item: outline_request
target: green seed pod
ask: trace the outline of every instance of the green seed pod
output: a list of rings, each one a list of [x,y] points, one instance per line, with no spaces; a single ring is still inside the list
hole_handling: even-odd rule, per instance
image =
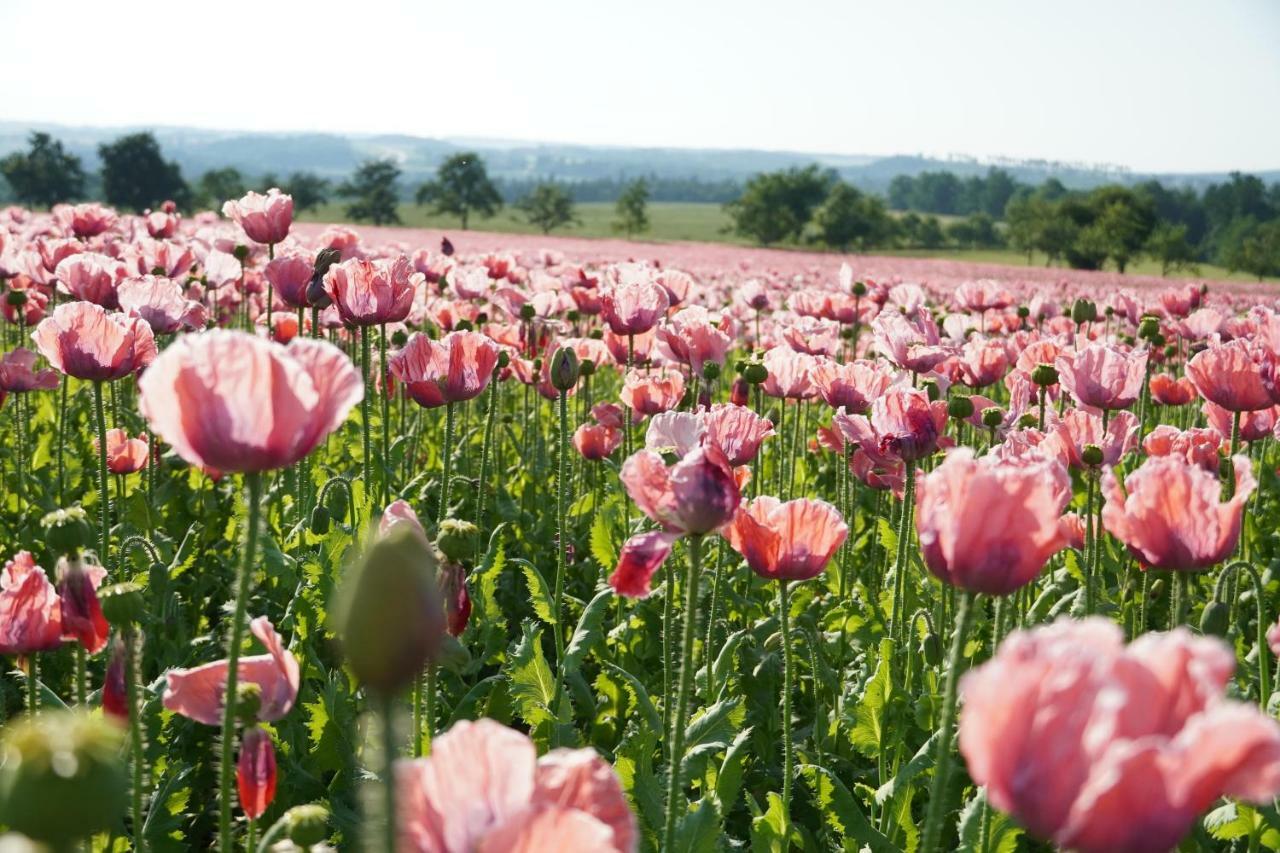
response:
[[[433,550],[418,531],[404,524],[394,526],[386,535],[376,537],[346,570],[344,580],[335,599],[332,613],[346,661],[358,681],[374,692],[391,697],[411,684],[438,652],[444,631],[444,609],[437,580],[437,562]]]
[[[535,310],[533,304],[527,303],[522,305],[519,311],[519,315],[522,320],[527,321],[533,320],[535,316]]]
[[[1072,321],[1078,325],[1088,322],[1096,321],[1097,317],[1097,310],[1095,305],[1092,301],[1082,298],[1077,298],[1073,304],[1071,310],[1071,315]]]
[[[599,340],[603,339],[604,333],[602,329],[598,328],[593,328],[588,332],[588,337],[592,339]]]
[[[1022,319],[1027,319],[1030,315],[1030,311],[1029,307],[1024,305],[1020,305],[1017,309],[1017,316]]]
[[[853,294],[858,297],[864,296],[867,292],[867,288],[865,283],[861,281],[857,281],[852,284],[851,290]]]
[[[594,375],[596,371],[596,365],[594,361],[590,359],[583,359],[579,365],[579,374],[583,377],[588,377]]]
[[[325,508],[323,504],[317,504],[313,509],[310,520],[310,529],[313,534],[323,536],[329,532],[331,525],[331,517],[329,511]]]
[[[1157,317],[1150,315],[1144,315],[1141,320],[1138,327],[1138,337],[1145,340],[1152,340],[1158,335],[1160,330],[1159,321]]]
[[[1042,387],[1048,387],[1058,384],[1059,380],[1059,376],[1058,372],[1054,366],[1046,363],[1036,365],[1032,372],[1032,379],[1035,384]]]
[[[504,369],[509,366],[511,358],[509,352],[505,349],[499,351],[497,363],[497,369]]]
[[[749,384],[756,385],[762,384],[768,377],[768,370],[762,363],[756,362],[751,362],[746,365],[742,372],[742,376]]]
[[[1019,428],[1024,429],[1034,428],[1038,426],[1038,416],[1029,412],[1021,415],[1017,423]]]
[[[720,377],[722,370],[720,364],[713,362],[706,362],[703,366],[702,375],[707,380],[713,382]]]
[[[237,244],[233,250],[233,255],[236,259],[238,261],[243,264],[249,256],[250,250],[248,246],[244,244]]]
[[[286,823],[288,837],[294,843],[305,849],[322,842],[328,835],[328,825],[330,814],[327,808],[320,804],[307,804],[294,807],[288,810],[283,817]]]
[[[948,404],[948,415],[953,418],[958,419],[964,419],[972,416],[974,409],[972,401],[969,397],[959,396],[951,399]]]
[[[6,300],[9,306],[17,308],[24,306],[28,299],[25,290],[10,290],[6,296]]]
[[[921,643],[921,652],[925,662],[931,666],[935,666],[941,663],[942,657],[942,644],[940,639],[935,633],[929,632],[923,639]]]
[[[146,602],[142,587],[133,582],[123,582],[100,588],[97,593],[103,614],[109,623],[115,626],[139,624],[146,612]]]
[[[1261,582],[1264,590],[1268,588],[1280,578],[1280,564],[1274,560],[1266,567],[1261,576]]]
[[[262,689],[260,684],[253,682],[246,682],[237,684],[237,696],[235,708],[236,718],[247,727],[253,726],[257,723],[262,701]]]
[[[447,559],[457,563],[474,557],[477,538],[479,534],[477,526],[472,522],[448,517],[441,522],[437,535],[436,546]]]
[[[927,380],[923,383],[923,388],[929,401],[933,402],[941,399],[941,392],[936,381],[931,380]]]
[[[103,718],[73,711],[46,711],[34,719],[29,717],[11,723],[5,735],[0,762],[0,823],[37,841],[43,842],[56,849],[70,849],[74,841],[115,826],[127,807],[127,779],[121,761],[121,731]]]
[[[404,347],[408,341],[408,335],[404,329],[398,329],[391,334],[391,344],[398,348]]]
[[[579,361],[576,353],[571,347],[561,347],[554,354],[551,361],[549,378],[552,385],[556,390],[564,392],[572,389],[577,382],[579,375]]]
[[[1103,464],[1104,457],[1102,449],[1098,446],[1094,444],[1088,444],[1082,449],[1081,458],[1085,465],[1096,466]]]
[[[1223,602],[1213,600],[1206,605],[1201,615],[1200,626],[1202,634],[1221,637],[1226,635],[1229,622],[1230,608]]]
[[[87,514],[80,506],[64,508],[46,514],[40,522],[45,529],[45,541],[52,552],[60,556],[75,554],[92,543],[94,538],[94,532],[88,522]]]
[[[1164,354],[1166,358],[1174,358],[1177,354],[1177,347],[1171,344],[1164,347]]]
[[[982,415],[982,423],[988,428],[998,428],[1003,422],[1004,416],[1004,412],[998,407],[993,406],[983,410]]]
[[[459,319],[454,325],[454,331],[471,331],[474,327],[470,320],[464,319]]]

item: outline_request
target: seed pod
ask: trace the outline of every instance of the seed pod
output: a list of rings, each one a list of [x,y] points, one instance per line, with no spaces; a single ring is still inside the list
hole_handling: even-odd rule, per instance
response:
[[[25,290],[15,290],[8,291],[5,299],[10,307],[19,308],[25,305],[28,299]]]
[[[927,397],[930,402],[938,401],[941,397],[941,391],[936,381],[932,380],[926,380],[923,385]]]
[[[142,587],[133,582],[123,582],[104,587],[98,591],[98,598],[103,614],[111,625],[116,626],[139,624],[146,612],[146,603]]]
[[[328,835],[329,810],[321,804],[308,804],[293,807],[286,812],[283,818],[286,822],[287,831],[290,841],[305,849],[322,842]]]
[[[982,417],[982,421],[985,426],[992,429],[997,428],[1003,423],[1004,414],[1002,410],[998,407],[993,406],[983,410]]]
[[[1145,340],[1153,340],[1159,333],[1159,320],[1155,316],[1149,315],[1144,315],[1141,320],[1138,327],[1138,337]]]
[[[1088,322],[1096,321],[1097,317],[1097,311],[1096,306],[1092,301],[1082,298],[1077,298],[1073,304],[1071,310],[1071,315],[1072,321],[1078,325]]]
[[[1081,458],[1085,465],[1096,466],[1101,465],[1104,460],[1103,450],[1097,445],[1093,444],[1086,444],[1081,453]]]
[[[93,542],[94,533],[88,522],[86,512],[79,505],[57,510],[47,514],[42,518],[41,523],[45,530],[45,541],[51,551],[58,555],[74,555]]]
[[[460,562],[474,556],[476,540],[480,532],[475,524],[468,521],[452,518],[446,518],[440,524],[435,546],[450,560]]]
[[[861,281],[855,281],[851,288],[853,295],[860,297],[865,295],[867,291],[867,288],[865,283]]]
[[[702,373],[704,378],[709,381],[713,382],[719,378],[721,374],[721,367],[718,363],[709,361],[704,363]]]
[[[250,250],[248,246],[244,244],[237,244],[234,248],[232,253],[236,260],[243,264],[249,256]]]
[[[958,396],[951,399],[948,404],[948,415],[953,418],[958,419],[964,419],[972,416],[974,409],[973,402],[969,397],[963,396]]]
[[[579,369],[580,376],[587,377],[594,375],[596,371],[596,363],[591,359],[584,359],[580,362]]]
[[[749,384],[756,385],[762,384],[768,377],[768,370],[762,363],[756,362],[751,362],[746,365],[742,372],[742,376]]]
[[[1226,635],[1228,627],[1230,611],[1228,606],[1224,603],[1215,599],[1207,604],[1202,612],[1200,623],[1202,634],[1221,637]]]
[[[1032,379],[1035,384],[1042,387],[1048,387],[1058,384],[1059,380],[1059,375],[1054,365],[1043,363],[1037,365],[1032,372]]]

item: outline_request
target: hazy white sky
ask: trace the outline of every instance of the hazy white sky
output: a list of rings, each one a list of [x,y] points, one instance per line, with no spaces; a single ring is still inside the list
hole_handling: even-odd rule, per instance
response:
[[[1280,3],[1275,0],[793,0],[511,0],[309,2],[0,0],[0,79],[5,80],[0,118],[100,125],[164,124],[233,129],[382,132],[632,145],[763,148],[845,153],[926,153],[1084,161],[1166,171],[1280,168]]]

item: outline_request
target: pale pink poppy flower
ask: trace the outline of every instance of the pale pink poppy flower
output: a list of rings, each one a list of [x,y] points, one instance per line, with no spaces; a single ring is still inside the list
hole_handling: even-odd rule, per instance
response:
[[[93,252],[83,252],[68,256],[58,264],[55,274],[63,290],[77,298],[113,310],[119,307],[117,287],[126,274],[126,266],[113,258]]]
[[[1061,386],[1082,405],[1107,410],[1126,409],[1138,400],[1145,379],[1148,354],[1146,350],[1125,351],[1105,344],[1092,344],[1072,354],[1064,353],[1055,362]]]
[[[600,424],[582,424],[575,431],[572,438],[575,449],[585,459],[592,461],[599,461],[612,455],[622,443],[623,435],[618,428]]]
[[[529,737],[488,719],[460,721],[433,741],[430,757],[397,762],[395,773],[398,804],[398,849],[410,853],[514,853],[535,853],[551,849],[573,853],[635,853],[639,835],[620,783],[613,769],[591,749],[555,749],[540,759]]]
[[[40,283],[48,283],[48,278],[35,275],[31,266],[38,265],[41,272],[53,273],[61,261],[70,256],[87,250],[85,243],[77,239],[67,238],[65,239],[40,239],[36,241],[34,254],[27,253],[25,257],[29,264],[27,274]],[[7,274],[14,275],[24,270],[12,270]]]
[[[361,400],[364,390],[359,373],[341,350],[325,342],[299,338],[286,347],[242,333],[216,330],[179,337],[151,366],[139,380],[139,408],[155,432],[191,464],[224,472],[250,472],[287,468],[307,455],[344,421],[351,408]]]
[[[110,473],[120,475],[132,474],[142,470],[146,466],[148,459],[148,447],[145,435],[138,438],[131,438],[125,429],[113,428],[106,431],[107,467]],[[96,452],[98,445],[97,438],[94,442]]]
[[[29,279],[24,276],[20,276],[8,280],[9,292],[23,292],[26,302],[21,306],[15,306],[6,298],[0,301],[0,315],[8,322],[15,325],[20,323],[29,326],[34,326],[44,318],[49,296]]]
[[[417,515],[408,502],[401,500],[396,500],[387,506],[380,519],[379,526],[379,534],[385,536],[397,525],[402,524],[406,525],[425,539],[426,533]]]
[[[1172,456],[1182,458],[1187,462],[1205,469],[1216,474],[1219,469],[1220,452],[1223,448],[1223,436],[1214,428],[1192,428],[1182,431],[1170,425],[1160,424],[1143,440],[1142,447],[1149,456]]]
[[[841,364],[831,360],[822,360],[811,370],[810,377],[820,396],[833,409],[844,408],[849,414],[864,414],[870,407],[872,402],[886,391],[893,381],[892,375],[878,362],[859,360]]]
[[[1103,457],[1102,465],[1109,466],[1117,464],[1122,456],[1136,449],[1139,424],[1135,415],[1126,411],[1113,412],[1104,430],[1101,416],[1079,409],[1073,409],[1068,411],[1051,426],[1043,446],[1045,451],[1057,454],[1068,468],[1078,469],[1085,467],[1082,457],[1084,447],[1095,444],[1102,451]]]
[[[592,416],[600,426],[617,429],[623,429],[625,413],[621,406],[607,402],[594,404],[591,410]]]
[[[1209,347],[1194,356],[1186,365],[1187,376],[1205,399],[1231,412],[1256,411],[1271,408],[1275,403],[1264,382],[1264,373],[1274,372],[1276,356],[1261,346],[1246,340],[1237,340]]]
[[[180,217],[176,212],[162,211],[148,211],[143,218],[148,234],[154,239],[165,239],[173,237],[176,232],[180,222]]]
[[[63,640],[61,604],[57,591],[29,551],[21,551],[5,564],[0,575],[0,654],[25,655],[58,648]]]
[[[990,279],[982,279],[963,282],[957,287],[954,295],[956,304],[965,310],[980,313],[993,309],[1002,309],[1014,304],[1013,295],[998,282]]]
[[[929,401],[925,391],[901,387],[892,387],[874,401],[869,415],[851,415],[842,411],[835,413],[834,422],[847,441],[857,445],[870,456],[882,462],[888,459],[899,459],[906,462],[913,462],[931,455],[938,449],[944,433],[947,416],[947,404],[942,401]]]
[[[678,406],[684,394],[685,386],[683,375],[675,370],[666,369],[645,374],[634,370],[626,375],[619,395],[621,400],[633,413],[633,419],[637,421],[645,416],[654,415],[673,409]]]
[[[816,356],[834,357],[842,348],[843,342],[840,336],[841,328],[839,324],[823,319],[806,317],[782,326],[782,337],[787,346],[798,352]]]
[[[1273,406],[1262,410],[1241,412],[1239,424],[1239,440],[1250,443],[1273,436],[1280,428],[1280,406]],[[1232,433],[1235,413],[1206,400],[1202,406],[1202,411],[1210,427],[1216,430],[1228,440]]]
[[[278,188],[272,188],[264,195],[251,191],[239,200],[228,200],[223,204],[222,214],[238,223],[250,240],[260,244],[278,244],[287,237],[292,223],[294,203],[291,196],[280,192]]]
[[[1059,521],[1070,494],[1066,470],[1057,462],[1029,460],[1021,464],[976,459],[971,448],[960,448],[950,452],[941,465],[921,478],[916,492],[916,525],[926,567],[944,582],[967,591],[1005,596],[1032,581],[1050,557],[1067,544]]]
[[[283,255],[270,261],[264,269],[264,274],[276,293],[285,304],[294,308],[309,307],[310,303],[306,295],[314,272],[314,263],[309,257],[300,255]]]
[[[1202,294],[1199,286],[1195,284],[1189,284],[1180,289],[1172,289],[1162,292],[1159,297],[1162,308],[1169,317],[1176,318],[1186,317],[1201,304]]]
[[[905,464],[901,459],[870,454],[859,448],[849,456],[849,468],[856,478],[866,486],[876,491],[890,491],[896,499],[902,500],[905,490]]]
[[[1197,399],[1198,393],[1194,384],[1187,377],[1175,377],[1167,373],[1160,373],[1152,376],[1149,381],[1149,388],[1152,399],[1161,405],[1174,407],[1185,405]]]
[[[126,315],[144,320],[151,327],[153,334],[172,334],[182,330],[194,331],[204,328],[207,322],[207,309],[202,303],[188,298],[178,283],[168,278],[147,275],[123,279],[117,291],[120,308]]]
[[[1030,379],[1037,367],[1042,364],[1054,365],[1057,359],[1064,351],[1064,347],[1060,340],[1052,338],[1043,338],[1029,343],[1018,352],[1014,364],[1013,372]],[[1056,389],[1056,384],[1052,388]]]
[[[114,210],[98,203],[91,202],[77,205],[57,205],[54,211],[54,217],[61,225],[81,239],[97,236],[111,229],[119,218]]]
[[[179,278],[189,273],[196,261],[195,255],[190,247],[167,241],[153,240],[143,240],[139,247],[138,270],[139,274],[156,274],[174,278]]]
[[[1062,619],[1053,624],[1011,634],[992,659],[965,676],[960,686],[964,704],[959,721],[959,746],[975,784],[985,787],[991,805],[1009,814],[1035,836],[1079,853],[1137,853],[1171,850],[1190,829],[1196,818],[1223,795],[1263,805],[1280,793],[1280,726],[1255,707],[1223,698],[1234,667],[1234,654],[1218,639],[1195,637],[1183,628],[1164,634],[1147,634],[1125,647],[1121,627],[1097,617],[1081,621]]]
[[[764,311],[770,309],[771,301],[768,289],[759,279],[749,279],[734,291],[734,299],[742,305],[754,311]]]
[[[718,447],[723,451],[730,465],[735,467],[748,464],[756,457],[763,440],[775,434],[772,422],[745,407],[719,403],[699,412],[698,418],[705,431],[705,441]]]
[[[1002,341],[973,337],[964,344],[959,353],[961,381],[970,387],[979,388],[993,384],[1004,376],[1009,366],[1009,357],[1007,345]]]
[[[65,374],[82,380],[103,381],[119,379],[134,373],[149,365],[156,356],[157,351],[150,327],[142,320],[108,312],[100,306],[86,301],[59,305],[51,315],[42,320],[32,335],[38,350],[52,365]]]
[[[1280,657],[1280,621],[1268,628],[1266,636],[1268,646],[1272,654]]]
[[[1184,337],[1193,340],[1207,340],[1222,330],[1227,318],[1217,311],[1211,308],[1202,308],[1193,312],[1178,324],[1179,333]]]
[[[656,333],[652,330],[636,335],[629,340],[627,336],[621,336],[614,334],[611,330],[605,329],[604,341],[615,363],[620,366],[628,365],[628,354],[630,346],[630,359],[632,365],[640,365],[648,363],[656,340]]]
[[[296,657],[285,648],[280,637],[266,617],[257,617],[250,622],[250,631],[267,649],[267,654],[239,657],[238,678],[240,684],[256,684],[260,689],[259,721],[270,722],[283,718],[292,708],[299,689],[300,669]],[[163,704],[166,709],[205,725],[218,726],[222,724],[223,696],[226,685],[228,661],[220,660],[188,669],[173,669],[166,674],[167,685],[163,695]]]
[[[23,393],[35,390],[48,390],[58,387],[58,372],[52,369],[34,370],[37,359],[36,353],[22,346],[0,356],[0,391],[7,393]]]
[[[783,502],[771,496],[760,496],[739,508],[727,530],[727,536],[732,547],[744,556],[749,567],[762,578],[774,580],[805,581],[820,574],[847,537],[848,529],[839,511],[828,502],[806,498]]]
[[[1190,571],[1208,568],[1224,560],[1234,552],[1240,533],[1244,508],[1256,485],[1248,458],[1240,455],[1233,458],[1236,486],[1234,495],[1226,502],[1221,502],[1222,486],[1217,475],[1174,456],[1149,457],[1136,471],[1125,477],[1123,490],[1112,470],[1103,474],[1102,490],[1107,500],[1101,512],[1104,525],[1145,567],[1166,570]]]
[[[871,323],[874,334],[873,338],[877,350],[902,369],[917,373],[928,372],[951,356],[952,348],[941,345],[937,326],[927,312],[911,321],[896,311],[883,311]]]
[[[630,278],[604,287],[600,291],[601,315],[613,333],[620,336],[636,335],[650,331],[667,312],[669,305],[668,291],[650,278]]]
[[[389,262],[377,262],[361,259],[352,259],[330,267],[324,278],[325,292],[332,300],[345,324],[364,327],[404,321],[408,316],[414,302],[415,290],[410,278],[413,266],[407,257],[400,256]]]
[[[388,368],[392,376],[404,384],[407,393],[420,405],[431,408],[472,399],[480,395],[490,382],[499,357],[499,347],[485,335],[470,331],[450,332],[437,342],[420,333],[413,333],[405,347],[389,357]]]
[[[674,360],[690,366],[695,376],[702,376],[706,363],[723,364],[726,355],[732,344],[732,338],[719,328],[714,317],[701,306],[691,306],[676,313],[669,321],[658,326],[656,332],[659,343],[665,346]]]
[[[205,257],[203,261],[204,279],[210,287],[217,289],[225,288],[240,281],[244,273],[242,265],[231,253],[213,249]]]
[[[646,430],[645,447],[649,450],[659,453],[669,452],[680,458],[702,444],[706,435],[706,429],[699,415],[687,412],[668,411],[653,415]]]
[[[807,399],[815,396],[816,391],[812,378],[813,372],[818,365],[818,359],[808,354],[797,352],[786,346],[779,346],[771,349],[764,354],[762,361],[767,371],[767,376],[761,387],[766,396],[782,399]]]

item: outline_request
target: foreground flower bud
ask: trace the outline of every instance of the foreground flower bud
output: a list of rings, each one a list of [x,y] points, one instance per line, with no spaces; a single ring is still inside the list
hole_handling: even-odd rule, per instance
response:
[[[1212,635],[1221,637],[1226,635],[1229,624],[1230,608],[1221,601],[1214,600],[1204,607],[1200,622],[1201,632],[1206,635]]]
[[[88,522],[86,512],[79,505],[57,510],[46,514],[40,522],[45,529],[45,541],[52,552],[61,555],[73,555],[93,542],[94,534]]]
[[[307,804],[293,807],[286,812],[283,818],[286,822],[287,834],[292,842],[306,849],[323,841],[328,835],[329,810],[321,804]]]
[[[34,719],[29,718],[12,723],[6,732],[0,762],[0,824],[58,849],[68,849],[74,841],[116,825],[126,808],[127,780],[121,762],[121,734],[117,727],[101,718],[71,711],[50,711]]]
[[[237,785],[240,807],[248,819],[256,820],[264,813],[274,799],[277,785],[277,764],[270,734],[255,725],[245,731],[242,738],[237,768]]]
[[[398,524],[374,540],[348,569],[334,606],[333,613],[346,660],[358,680],[371,690],[387,695],[408,686],[438,651],[444,630],[444,610],[439,594],[436,559],[431,548],[410,525]]]

